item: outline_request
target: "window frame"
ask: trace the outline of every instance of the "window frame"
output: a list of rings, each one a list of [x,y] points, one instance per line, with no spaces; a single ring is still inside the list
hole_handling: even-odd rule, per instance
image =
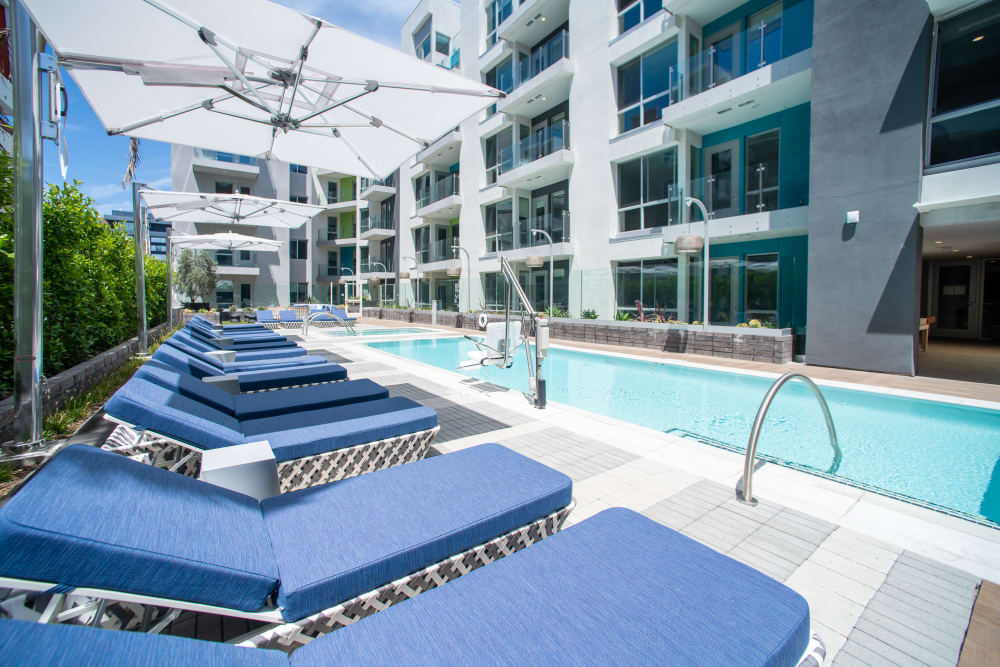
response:
[[[773,252],[746,254],[743,258],[744,269],[742,278],[743,286],[742,304],[743,318],[747,321],[760,318],[752,315],[765,314],[774,314],[771,322],[775,327],[779,326],[779,316],[781,305],[781,285],[780,252]],[[763,258],[772,257],[775,267],[775,290],[774,299],[775,309],[751,309],[749,302],[749,281],[750,264]]]
[[[640,184],[639,203],[618,208],[618,233],[633,233],[651,229],[673,226],[682,223],[679,205],[681,194],[681,188],[679,184],[679,149],[676,145],[665,149],[620,162],[616,164],[616,196],[621,197],[621,170],[622,166],[639,160],[640,170],[639,174]],[[647,191],[646,160],[663,155],[674,150],[673,169],[673,191],[676,195],[654,200],[646,201]],[[668,212],[667,224],[647,226],[645,209],[666,204]],[[623,230],[623,222],[625,213],[639,209],[640,213],[640,225],[638,229],[632,230]],[[671,202],[678,202],[678,213],[672,222],[669,214]]]
[[[620,92],[621,71],[638,62],[639,97],[637,101],[625,107],[619,107],[617,112],[619,135],[637,130],[662,120],[662,110],[680,101],[674,99],[675,88],[679,83],[677,76],[678,62],[680,58],[679,39],[675,37],[655,46],[616,68],[616,108],[620,102],[617,98]],[[674,64],[668,67],[667,89],[648,95],[645,94],[644,75],[644,63],[646,59],[656,52],[669,48],[673,44],[675,51],[675,59]],[[647,105],[664,97],[667,96],[667,103],[661,107],[657,118],[646,121]],[[638,110],[638,125],[625,130],[624,119],[625,115]]]
[[[772,129],[750,135],[745,136],[744,141],[745,145],[742,166],[743,172],[742,176],[744,188],[744,214],[751,214],[768,212],[780,209],[781,164],[781,137],[780,126]],[[775,187],[761,187],[751,190],[747,181],[750,167],[749,159],[751,154],[750,147],[751,140],[759,139],[770,134],[776,134],[778,147],[776,161],[778,171]],[[763,208],[763,199],[764,193],[775,192],[775,209]],[[755,193],[758,197],[758,203],[755,210],[750,210],[749,204],[750,198]]]

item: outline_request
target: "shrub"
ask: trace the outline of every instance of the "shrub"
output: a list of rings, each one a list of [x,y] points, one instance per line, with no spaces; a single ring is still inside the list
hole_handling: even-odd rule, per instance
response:
[[[79,190],[79,180],[59,186],[50,185],[43,196],[43,373],[50,377],[136,335],[135,265],[133,240],[121,229],[111,229],[93,206],[93,201]],[[13,300],[14,266],[13,255],[6,252],[6,244],[0,244],[0,310],[0,394],[8,394],[12,391],[14,342]],[[146,256],[147,324],[153,325],[166,320],[166,264]],[[0,236],[12,239],[14,228],[13,183],[13,162],[9,156],[0,155]]]
[[[588,319],[593,320],[598,319],[599,316],[597,311],[592,309],[586,309],[581,312],[581,319]]]
[[[615,321],[630,321],[633,319],[633,315],[627,311],[617,311],[615,317]]]

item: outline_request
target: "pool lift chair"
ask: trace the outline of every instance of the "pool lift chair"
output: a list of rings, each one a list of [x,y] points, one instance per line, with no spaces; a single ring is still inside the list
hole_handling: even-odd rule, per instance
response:
[[[510,369],[514,362],[514,355],[520,346],[524,347],[529,375],[529,389],[535,407],[542,409],[546,407],[546,381],[542,374],[542,365],[547,353],[549,341],[548,319],[539,317],[513,272],[509,262],[505,257],[500,257],[501,272],[505,280],[505,318],[503,323],[497,322],[487,324],[485,341],[468,335],[464,337],[476,344],[477,350],[469,352],[470,360],[459,364],[460,369],[494,366],[503,369]],[[511,308],[512,292],[516,293],[523,309],[521,321],[511,322]],[[534,356],[528,334],[533,330],[535,337]]]
[[[310,325],[313,321],[317,321],[317,326],[323,326],[323,323],[331,323],[335,326],[339,326],[344,328],[353,336],[357,335],[353,320],[349,321],[341,316],[331,310],[319,310],[311,313],[304,319],[302,333],[304,335],[308,334]]]

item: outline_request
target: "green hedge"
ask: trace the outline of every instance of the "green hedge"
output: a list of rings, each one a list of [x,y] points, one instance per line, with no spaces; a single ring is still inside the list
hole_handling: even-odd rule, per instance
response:
[[[50,377],[135,336],[137,331],[133,240],[122,230],[110,228],[94,207],[94,201],[79,190],[79,180],[59,186],[50,185],[43,197],[43,373]],[[13,258],[0,252],[0,396],[12,392],[14,344],[13,325]],[[147,256],[145,261],[148,326],[158,324],[166,320],[166,263]],[[13,238],[13,166],[9,156],[0,155],[0,234]]]

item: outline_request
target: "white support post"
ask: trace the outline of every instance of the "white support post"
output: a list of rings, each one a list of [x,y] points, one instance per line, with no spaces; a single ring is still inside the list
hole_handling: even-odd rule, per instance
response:
[[[12,38],[14,124],[13,145],[15,164],[15,225],[14,326],[15,332],[14,377],[15,440],[20,451],[38,446],[42,439],[43,405],[41,383],[43,366],[42,329],[42,190],[41,100],[40,38],[33,20],[19,0],[10,1]]]
[[[135,279],[137,306],[138,332],[137,336],[138,344],[138,353],[144,356],[148,353],[145,292],[144,257],[144,222],[142,212],[142,202],[140,191],[142,184],[133,180],[132,187],[134,231],[135,267]]]
[[[167,235],[166,240],[166,264],[167,302],[167,317],[168,329],[172,329],[174,324],[173,317],[173,309],[172,304],[173,298],[172,275],[172,243],[171,239],[172,233],[172,228],[168,227],[166,231]]]

